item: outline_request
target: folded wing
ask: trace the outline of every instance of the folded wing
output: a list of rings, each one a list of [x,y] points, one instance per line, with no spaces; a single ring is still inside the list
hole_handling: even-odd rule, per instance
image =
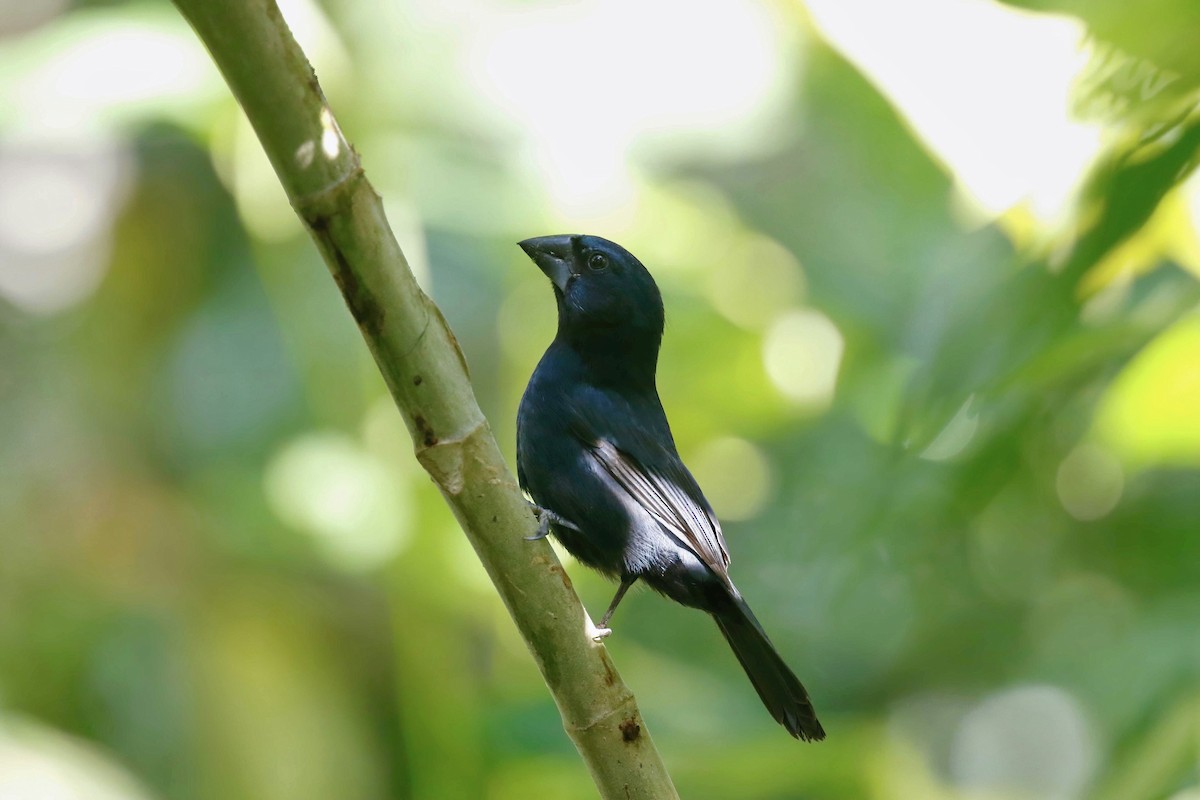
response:
[[[666,530],[672,534],[715,573],[726,578],[729,559],[719,523],[711,509],[701,495],[698,502],[686,489],[658,470],[645,468],[629,455],[607,440],[600,439],[590,444],[590,452],[619,485]]]

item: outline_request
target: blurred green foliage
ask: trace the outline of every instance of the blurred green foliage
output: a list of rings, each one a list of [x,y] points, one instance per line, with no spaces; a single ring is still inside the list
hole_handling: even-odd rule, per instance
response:
[[[622,50],[620,41],[546,39],[559,10],[530,3],[287,4],[285,9],[416,266],[462,342],[483,409],[510,453],[518,395],[555,326],[549,288],[512,243],[525,236],[582,229],[621,240],[657,274],[669,313],[659,383],[681,449],[724,517],[737,580],[817,701],[830,740],[801,747],[773,726],[708,621],[645,593],[626,600],[609,643],[685,798],[1192,798],[1200,783],[1200,262],[1192,172],[1200,145],[1192,4],[1012,3],[1079,17],[1094,38],[1073,101],[1102,128],[1104,145],[1063,220],[1037,220],[1022,206],[986,219],[964,212],[958,177],[912,129],[900,104],[822,37],[798,7],[769,6],[774,37],[758,133],[715,124],[663,122],[655,100],[635,119],[580,92],[544,96],[546,129],[524,131],[494,45],[527,29],[546,46],[540,68]],[[170,10],[139,2],[65,5],[45,0],[0,25],[0,510],[0,798],[573,798],[593,793],[529,657],[440,498],[413,461],[406,433],[335,289],[197,42]],[[681,10],[661,1],[654,19],[628,4],[583,6],[631,42],[683,47],[688,34],[663,25]],[[628,169],[623,202],[590,207],[562,152],[608,173]],[[573,567],[580,595],[594,611],[610,598],[604,581]],[[585,135],[599,129],[621,146],[611,171]],[[688,86],[687,69],[651,85]],[[712,7],[741,21],[733,1]]]

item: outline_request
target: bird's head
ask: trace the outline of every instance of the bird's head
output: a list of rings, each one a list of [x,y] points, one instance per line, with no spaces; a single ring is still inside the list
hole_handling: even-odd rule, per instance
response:
[[[652,345],[656,354],[663,330],[664,316],[661,295],[652,277],[639,260],[618,244],[597,236],[570,234],[532,238],[520,242],[519,246],[552,281],[558,303],[560,336],[618,339],[637,337]]]

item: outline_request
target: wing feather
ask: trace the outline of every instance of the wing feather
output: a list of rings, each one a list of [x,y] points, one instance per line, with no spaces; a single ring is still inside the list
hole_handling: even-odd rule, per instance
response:
[[[605,469],[651,516],[660,525],[677,538],[718,575],[726,577],[730,560],[723,541],[720,525],[711,509],[695,500],[673,480],[657,471],[645,468],[610,442],[600,439],[591,444],[591,452]]]

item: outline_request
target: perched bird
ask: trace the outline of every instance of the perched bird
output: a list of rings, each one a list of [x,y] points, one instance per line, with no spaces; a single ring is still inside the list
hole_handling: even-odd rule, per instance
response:
[[[518,244],[552,282],[558,309],[557,335],[537,366],[522,399],[517,419],[518,482],[534,501],[540,524],[537,538],[552,533],[579,561],[621,581],[619,590],[599,624],[601,636],[625,592],[639,579],[669,598],[712,615],[771,715],[795,737],[809,741],[825,738],[805,688],[781,658],[728,575],[729,558],[719,522],[692,475],[680,459],[656,387],[656,365],[665,324],[661,293],[646,268],[624,248],[599,236],[561,235],[528,239]]]

